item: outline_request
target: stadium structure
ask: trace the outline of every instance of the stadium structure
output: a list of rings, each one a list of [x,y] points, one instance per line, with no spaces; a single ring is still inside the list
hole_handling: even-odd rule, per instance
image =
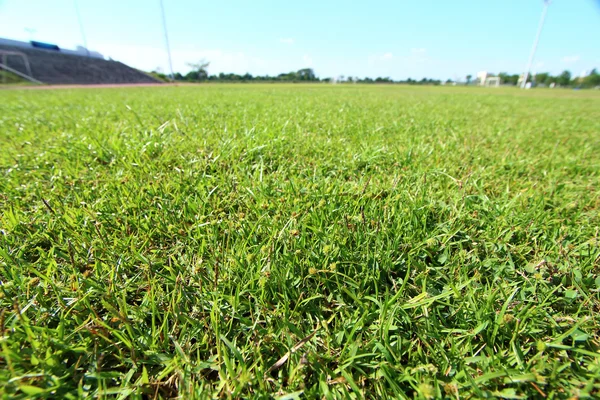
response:
[[[75,50],[62,49],[58,45],[35,41],[26,42],[0,38],[0,68],[15,74],[32,82],[44,84],[72,84],[76,85],[95,84],[141,84],[162,83],[159,80],[143,72],[128,66],[118,61],[106,60],[101,53],[90,51],[83,47],[79,47]]]

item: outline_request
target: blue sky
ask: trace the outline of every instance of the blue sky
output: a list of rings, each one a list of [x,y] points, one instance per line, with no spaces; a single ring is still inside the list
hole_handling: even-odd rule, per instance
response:
[[[211,62],[209,73],[228,72],[262,74],[275,74],[311,66],[319,76],[389,76],[396,79],[429,77],[459,79],[479,71],[520,73],[524,69],[537,28],[543,4],[542,0],[508,0],[500,1],[478,0],[417,0],[327,1],[307,0],[300,2],[257,0],[250,1],[232,0],[225,2],[190,0],[164,0],[175,71],[187,72],[187,64],[204,58]],[[89,48],[138,68],[147,70],[160,69],[168,71],[158,0],[77,0],[84,25]],[[554,0],[550,7],[533,70],[556,73],[568,68],[576,75],[600,65],[600,0]],[[31,39],[56,43],[65,48],[73,48],[82,43],[73,0],[0,0],[0,37],[24,40]]]

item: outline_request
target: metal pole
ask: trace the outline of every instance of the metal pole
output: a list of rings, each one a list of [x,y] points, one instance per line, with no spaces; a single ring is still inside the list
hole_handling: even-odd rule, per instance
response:
[[[73,0],[74,6],[78,21],[83,42],[84,47],[85,47],[88,58],[90,55],[90,53],[88,48],[87,41],[81,16],[80,14],[77,0]]]
[[[29,40],[32,41],[33,41],[33,35],[36,31],[35,29],[31,28],[26,28],[24,29],[29,35]]]
[[[524,78],[520,87],[525,88],[529,75],[536,51],[544,24],[549,4],[550,4],[550,0],[544,0],[544,6],[539,24],[538,29],[533,46],[531,52],[524,74]]]
[[[172,64],[171,52],[169,43],[167,27],[166,22],[165,12],[164,9],[163,0],[159,0],[161,11],[163,28],[164,32],[166,48],[168,56],[169,67],[171,75],[171,79],[174,80],[174,74]]]
[[[0,64],[0,68],[4,69],[32,82],[39,84],[43,84],[43,82],[39,81],[34,78],[22,73],[3,64]]]

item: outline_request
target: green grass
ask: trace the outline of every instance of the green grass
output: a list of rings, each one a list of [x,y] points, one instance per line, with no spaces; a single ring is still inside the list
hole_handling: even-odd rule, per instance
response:
[[[12,86],[19,85],[31,85],[32,83],[11,72],[1,69],[0,70],[0,89],[8,85]]]
[[[414,398],[539,398],[596,397],[600,395],[600,185],[600,92],[382,86],[268,85],[206,85],[183,87],[3,92],[0,107],[0,394],[5,398],[153,397]]]

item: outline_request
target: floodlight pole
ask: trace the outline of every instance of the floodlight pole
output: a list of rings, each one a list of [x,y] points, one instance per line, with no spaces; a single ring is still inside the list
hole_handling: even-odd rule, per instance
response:
[[[90,55],[90,53],[88,48],[87,41],[81,16],[80,13],[77,0],[73,0],[73,2],[78,21],[83,42],[84,47],[85,47],[88,58]]]
[[[171,52],[170,48],[168,35],[166,21],[165,13],[164,9],[163,0],[159,0],[161,11],[163,28],[164,32],[166,48],[168,56],[168,59],[171,76],[171,79],[174,80],[174,74],[172,64]]]
[[[524,74],[524,78],[521,85],[521,88],[525,88],[529,75],[536,51],[544,24],[548,8],[550,4],[550,0],[544,0],[544,6],[539,24],[537,33],[534,42],[530,55]]]
[[[32,41],[33,41],[33,35],[36,31],[35,29],[31,28],[26,28],[24,29],[29,35],[29,40]]]

